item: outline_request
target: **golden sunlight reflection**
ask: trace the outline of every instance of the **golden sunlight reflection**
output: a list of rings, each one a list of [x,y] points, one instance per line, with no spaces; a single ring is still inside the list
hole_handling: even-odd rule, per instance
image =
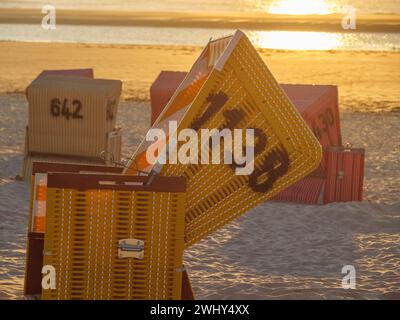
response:
[[[330,50],[339,47],[341,43],[341,38],[340,34],[321,32],[302,32],[280,31],[250,31],[249,36],[252,42],[258,47],[275,49],[298,50]]]
[[[308,0],[304,1],[300,0],[277,0],[270,5],[267,9],[269,13],[274,14],[327,14],[331,13],[329,6],[326,0]]]

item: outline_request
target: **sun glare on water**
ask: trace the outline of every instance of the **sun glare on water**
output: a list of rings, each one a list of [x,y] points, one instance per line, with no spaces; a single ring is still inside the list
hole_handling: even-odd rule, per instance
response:
[[[268,13],[275,14],[291,14],[296,15],[296,14],[300,15],[313,14],[327,14],[331,13],[327,1],[323,0],[278,0],[272,3],[267,9]]]
[[[340,46],[341,40],[339,35],[334,33],[316,32],[299,32],[277,31],[249,31],[249,37],[257,47],[275,49],[298,50],[329,50],[334,49]]]
[[[321,32],[280,31],[250,31],[250,37],[257,46],[263,48],[297,50],[327,50],[334,49],[340,46],[341,40],[339,35],[331,33]],[[266,4],[264,10],[270,14],[305,15],[317,14],[322,15],[332,13],[332,0],[276,0]]]

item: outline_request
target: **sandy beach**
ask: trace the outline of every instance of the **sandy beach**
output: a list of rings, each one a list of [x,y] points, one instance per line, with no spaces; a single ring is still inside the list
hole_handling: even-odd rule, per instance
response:
[[[400,52],[380,52],[298,51],[260,50],[261,55],[281,83],[337,84],[339,88],[343,142],[366,148],[364,201],[359,203],[330,204],[325,206],[310,206],[291,204],[265,203],[188,250],[184,255],[197,299],[342,299],[347,298],[400,299],[400,202],[398,194],[400,187]],[[117,122],[123,127],[123,156],[128,158],[138,145],[150,126],[149,86],[161,70],[188,70],[200,52],[198,47],[98,45],[0,42],[0,152],[0,299],[22,299],[24,271],[29,184],[14,179],[21,169],[25,126],[27,119],[27,103],[23,93],[26,86],[41,70],[84,67],[94,67],[96,77],[120,79],[124,82],[123,95]],[[354,265],[357,272],[357,289],[344,291],[341,286],[342,277],[341,270],[344,265]]]
[[[400,299],[400,204],[398,194],[400,187],[399,163],[400,135],[398,128],[400,121],[400,114],[395,112],[377,113],[354,113],[344,112],[341,117],[344,141],[352,141],[355,146],[366,146],[365,201],[317,206],[282,204],[267,202],[186,251],[185,259],[197,299],[316,299],[368,298],[372,299],[391,298]],[[14,179],[21,167],[27,102],[22,94],[0,95],[0,107],[4,116],[0,118],[0,215],[2,222],[0,226],[0,299],[21,299],[23,287],[29,184]],[[136,148],[145,134],[150,120],[149,102],[126,101],[121,103],[118,122],[124,127],[123,156],[128,157]],[[344,290],[341,286],[341,270],[344,265],[354,265],[357,272],[357,290]]]

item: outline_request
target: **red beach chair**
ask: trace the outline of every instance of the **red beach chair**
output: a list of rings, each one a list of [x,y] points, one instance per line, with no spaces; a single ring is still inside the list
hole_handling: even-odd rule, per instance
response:
[[[153,125],[156,120],[161,112],[164,108],[180,84],[184,79],[187,73],[185,72],[161,71],[161,72],[150,88],[151,106],[151,125]]]

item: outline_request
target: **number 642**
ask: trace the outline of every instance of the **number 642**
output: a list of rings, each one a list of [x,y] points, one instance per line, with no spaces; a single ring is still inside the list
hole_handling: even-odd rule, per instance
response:
[[[57,117],[62,116],[66,118],[66,120],[73,119],[83,119],[83,116],[81,114],[82,104],[80,100],[76,99],[75,98],[72,102],[71,107],[69,106],[68,99],[66,98],[61,102],[59,98],[55,98],[51,100],[50,109],[51,114],[53,117]]]

